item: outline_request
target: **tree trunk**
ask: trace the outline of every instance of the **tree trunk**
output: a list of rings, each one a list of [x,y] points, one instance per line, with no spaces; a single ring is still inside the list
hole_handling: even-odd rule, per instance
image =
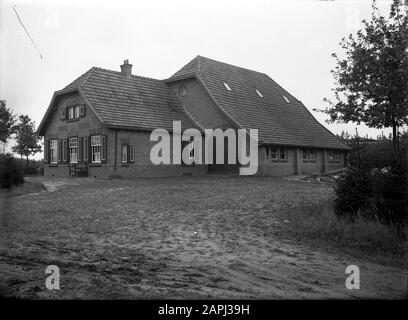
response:
[[[398,128],[394,121],[393,122],[393,133],[392,137],[393,141],[393,151],[394,153],[398,153],[399,151],[398,134]]]

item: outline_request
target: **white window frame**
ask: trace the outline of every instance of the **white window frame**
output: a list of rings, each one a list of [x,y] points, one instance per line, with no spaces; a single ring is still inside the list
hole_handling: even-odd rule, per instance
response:
[[[50,162],[51,164],[55,164],[58,163],[58,141],[57,139],[53,139],[49,141],[50,157]]]
[[[287,149],[283,147],[280,147],[279,150],[279,161],[287,161],[288,158]],[[281,156],[283,153],[284,157],[282,158]]]
[[[102,149],[102,136],[100,135],[93,135],[90,137],[91,141],[91,163],[101,163]]]
[[[74,109],[73,107],[69,107],[68,110],[68,119],[74,119],[75,113],[74,114]]]
[[[123,143],[121,150],[121,162],[124,163],[128,163],[128,145],[124,144]]]
[[[334,162],[334,151],[329,150],[327,153],[328,154],[328,158],[329,162]]]
[[[80,107],[79,105],[72,108],[74,108],[74,118],[79,118],[80,116]]]
[[[69,162],[72,163],[78,163],[79,144],[78,138],[76,137],[72,138],[69,138],[69,142],[68,140],[69,146]]]
[[[309,161],[314,162],[316,161],[316,150],[312,149],[310,149],[309,152]]]
[[[309,161],[309,158],[310,154],[308,149],[303,149],[303,158],[302,156],[303,162],[305,162]]]

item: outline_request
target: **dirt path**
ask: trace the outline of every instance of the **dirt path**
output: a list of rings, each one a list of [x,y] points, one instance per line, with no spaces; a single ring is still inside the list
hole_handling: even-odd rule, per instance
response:
[[[326,186],[319,184],[306,185],[278,180],[202,180],[154,180],[142,180],[137,184],[127,181],[92,181],[84,180],[74,184],[58,184],[53,191],[14,199],[7,212],[7,225],[3,224],[0,237],[0,295],[27,298],[103,298],[124,299],[163,298],[241,298],[258,299],[307,298],[405,298],[407,294],[407,275],[405,267],[379,265],[357,255],[350,256],[338,251],[307,246],[282,235],[282,222],[274,212],[294,199],[300,201],[311,196],[326,197],[329,192]],[[61,273],[61,291],[45,290],[45,267],[52,264],[59,266]],[[351,264],[360,266],[360,290],[345,289],[345,268]],[[2,213],[3,221],[6,213]]]

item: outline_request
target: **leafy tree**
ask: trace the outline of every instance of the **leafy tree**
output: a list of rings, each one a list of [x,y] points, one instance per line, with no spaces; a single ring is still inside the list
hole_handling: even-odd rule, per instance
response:
[[[17,125],[15,125],[16,135],[16,145],[12,147],[12,151],[18,154],[22,157],[26,157],[27,163],[28,166],[28,157],[42,151],[41,150],[41,145],[39,144],[40,138],[35,131],[35,125],[28,115],[20,115],[18,119],[19,121]]]
[[[0,142],[6,145],[7,141],[14,132],[15,117],[10,109],[6,105],[6,101],[4,100],[0,100]]]
[[[348,38],[343,38],[340,44],[345,53],[343,57],[333,54],[336,61],[336,66],[332,73],[336,82],[334,90],[335,102],[324,99],[330,105],[322,111],[329,115],[329,122],[353,122],[358,124],[363,123],[370,127],[377,128],[392,128],[393,134],[393,148],[394,152],[398,151],[398,128],[408,124],[408,1],[393,0],[388,19],[381,15],[374,0],[372,6],[373,10],[370,22],[363,20],[363,28],[354,35],[350,34]]]

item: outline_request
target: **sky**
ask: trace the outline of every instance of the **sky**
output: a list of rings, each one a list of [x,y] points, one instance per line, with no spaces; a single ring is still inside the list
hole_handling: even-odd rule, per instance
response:
[[[337,135],[344,129],[353,134],[357,126],[360,135],[377,136],[382,131],[352,124],[326,124],[327,116],[311,109],[327,107],[322,98],[331,98],[334,82],[330,70],[334,68],[335,62],[331,54],[335,52],[341,53],[339,45],[341,38],[357,31],[361,26],[361,20],[370,18],[372,1],[339,0],[331,1],[305,0],[209,0],[201,1],[183,0],[161,1],[94,1],[90,0],[68,1],[20,1],[0,0],[0,97],[18,114],[28,114],[38,126],[48,106],[54,91],[61,89],[93,66],[119,71],[124,59],[128,59],[133,66],[133,74],[159,79],[167,78],[195,57],[199,55],[265,73],[305,104],[319,122]],[[24,25],[35,43],[36,49],[20,23],[13,9],[14,4]],[[379,8],[387,15],[391,1],[378,1]],[[382,130],[386,135],[390,130]]]

